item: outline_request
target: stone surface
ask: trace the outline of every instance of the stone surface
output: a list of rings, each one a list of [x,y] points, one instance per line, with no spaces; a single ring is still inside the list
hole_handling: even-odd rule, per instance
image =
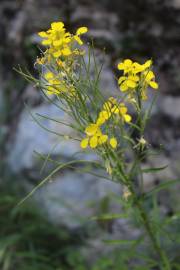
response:
[[[95,65],[94,58],[95,56],[96,62],[96,64],[98,68],[98,73],[102,66],[102,69],[99,78],[99,86],[103,95],[105,95],[105,97],[108,97],[113,95],[117,95],[118,92],[119,94],[118,85],[115,79],[115,76],[112,69],[111,60],[108,54],[107,54],[101,50],[97,49],[95,49],[94,52],[94,56],[91,53],[90,58],[90,64],[91,62],[90,68],[90,72],[92,79],[96,78],[97,76],[95,69]],[[88,52],[88,48],[86,45],[84,48],[86,52],[86,54],[84,58],[85,60],[86,65],[88,65],[89,59]]]
[[[46,155],[52,152],[61,156],[65,158],[70,158],[74,154],[80,150],[79,143],[80,142],[63,139],[57,135],[59,134],[72,135],[70,128],[63,125],[44,118],[38,117],[36,114],[38,113],[47,117],[54,118],[65,122],[68,120],[64,116],[64,112],[52,104],[43,104],[34,109],[31,110],[31,113],[26,110],[21,115],[18,126],[17,131],[13,144],[9,146],[10,152],[9,159],[9,164],[15,172],[19,172],[24,169],[31,169],[36,163],[36,156],[33,151],[36,151]],[[39,119],[41,124],[47,129],[58,134],[51,133],[41,127],[33,120],[31,114],[37,119]]]
[[[172,0],[172,6],[175,8],[180,9],[180,1],[178,0]]]
[[[158,101],[159,108],[162,114],[168,115],[170,117],[175,120],[180,119],[180,97],[164,96],[160,96],[159,99],[159,103]]]
[[[76,172],[70,172],[66,171],[61,173],[61,174],[53,179],[49,183],[45,185],[36,192],[35,197],[38,203],[43,210],[52,222],[58,224],[64,225],[71,229],[75,229],[83,226],[87,223],[89,223],[91,218],[100,214],[100,206],[103,199],[109,196],[112,196],[112,192],[119,196],[121,193],[121,189],[119,185],[110,181],[103,179],[99,179],[96,177],[89,174],[84,174]],[[113,210],[113,213],[119,212],[121,208],[118,204],[111,201],[108,205],[107,210],[111,213]]]

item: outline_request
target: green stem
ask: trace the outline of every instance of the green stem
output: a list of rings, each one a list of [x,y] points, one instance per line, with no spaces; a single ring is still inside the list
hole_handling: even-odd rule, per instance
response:
[[[160,265],[162,270],[171,270],[170,264],[166,255],[162,249],[161,246],[157,240],[157,239],[150,222],[149,217],[144,208],[142,204],[140,199],[142,198],[143,194],[139,192],[140,191],[139,189],[140,187],[138,179],[137,180],[135,184],[136,189],[138,190],[139,195],[137,195],[137,193],[134,189],[133,185],[131,184],[129,188],[135,200],[135,206],[137,209],[140,215],[142,222],[143,225],[155,251],[159,256],[160,260]],[[138,120],[137,124],[140,129],[139,131],[137,140],[139,140],[141,137],[143,133],[142,112],[142,103],[140,93],[138,90],[137,94],[138,108],[139,106]],[[138,161],[139,167],[139,169],[141,168],[141,163],[143,159],[142,156],[142,149],[140,148],[136,150],[135,151],[135,160]],[[143,184],[143,175],[141,174],[141,181]],[[140,170],[139,171],[139,173],[141,173]]]
[[[161,260],[161,264],[162,270],[171,270],[170,264],[166,255],[159,244],[154,234],[151,226],[150,223],[148,216],[142,205],[139,201],[137,198],[135,205],[139,211],[144,227],[145,228],[148,235],[150,239],[155,251],[156,251],[159,256]]]

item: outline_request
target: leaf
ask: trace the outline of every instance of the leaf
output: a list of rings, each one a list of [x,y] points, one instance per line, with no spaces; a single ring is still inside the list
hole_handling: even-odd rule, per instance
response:
[[[142,173],[151,173],[161,171],[167,168],[169,166],[167,165],[166,165],[162,167],[148,168],[146,168],[141,170]]]
[[[153,195],[153,194],[158,192],[166,188],[168,188],[173,185],[177,183],[180,183],[180,179],[175,179],[177,180],[173,180],[167,181],[164,183],[159,184],[158,186],[154,188],[145,195],[145,198]]]
[[[128,244],[134,245],[136,242],[136,240],[104,240],[105,243],[110,244],[121,244],[125,245],[127,244],[130,245]]]
[[[91,220],[110,220],[122,218],[127,218],[128,217],[127,214],[103,214],[103,215],[92,217]]]
[[[32,196],[38,189],[50,180],[52,176],[58,172],[60,170],[70,166],[70,165],[78,163],[82,163],[97,164],[95,165],[99,164],[95,161],[81,160],[74,160],[70,161],[66,163],[62,163],[57,166],[50,174],[41,181],[38,185],[33,188],[31,192],[27,194],[28,195],[24,197],[17,205],[18,206],[25,202],[28,198]]]

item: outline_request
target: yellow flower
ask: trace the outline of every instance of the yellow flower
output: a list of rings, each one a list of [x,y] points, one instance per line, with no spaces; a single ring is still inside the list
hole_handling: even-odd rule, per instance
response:
[[[76,34],[77,35],[81,35],[87,32],[88,30],[88,28],[86,27],[81,27],[77,29]]]
[[[104,110],[100,112],[99,115],[99,116],[96,122],[98,124],[96,125],[101,125],[105,123],[105,121],[109,119],[111,115],[111,112],[106,110]]]
[[[117,146],[117,142],[116,138],[112,137],[114,138],[111,138],[109,142],[110,142],[110,145],[113,146],[111,147],[115,149]]]
[[[92,136],[89,141],[89,144],[91,148],[96,148],[98,144],[98,137],[96,136]]]
[[[125,59],[127,60],[123,60],[125,61],[118,64],[118,69],[120,70],[124,70],[124,74],[125,74],[131,71],[133,66],[133,64],[132,60],[128,59]]]
[[[78,55],[81,55],[81,51],[76,48],[75,45],[75,40],[80,45],[84,44],[83,43],[80,37],[80,36],[88,31],[87,27],[82,27],[78,28],[75,35],[73,35],[66,31],[65,27],[63,22],[54,22],[52,23],[51,24],[51,28],[46,31],[39,32],[38,35],[43,39],[42,41],[42,45],[47,46],[48,50],[47,49],[48,54],[57,59],[61,57],[65,57],[65,58]]]
[[[52,72],[49,71],[44,74],[45,84],[45,88],[47,88],[47,92],[49,95],[54,94],[59,94],[63,92],[67,92],[71,95],[73,95],[75,91],[73,85],[69,84],[62,78],[61,78],[60,74],[57,75]]]
[[[155,81],[155,76],[152,70],[151,71],[152,64],[152,60],[147,60],[144,64],[140,64],[129,59],[127,59],[122,62],[118,64],[118,69],[124,71],[122,76],[119,78],[118,82],[120,89],[122,92],[129,91],[129,94],[131,98],[132,98],[135,91],[139,85],[142,86],[139,91],[141,91],[141,96],[142,100],[146,100],[147,98],[146,90],[148,85],[154,89],[158,89],[158,85]]]
[[[137,86],[139,81],[139,77],[136,75],[130,75],[127,77],[123,76],[119,78],[118,82],[120,86],[120,88],[122,92],[126,91],[130,89],[135,89]]]
[[[96,124],[90,124],[87,128],[86,126],[85,132],[88,136],[92,136],[96,134],[99,130],[99,126]]]
[[[86,148],[87,148],[89,140],[89,138],[84,138],[81,142],[81,148],[85,149]]]
[[[107,143],[108,137],[109,136],[102,134],[101,134],[98,139],[98,142],[100,145],[105,143],[106,141]]]
[[[83,43],[83,42],[80,37],[80,35],[81,35],[87,32],[88,30],[88,28],[86,27],[81,27],[77,29],[76,34],[75,36],[74,34],[74,38],[78,43],[80,45],[84,44]]]
[[[128,112],[128,110],[124,103],[122,103],[118,104],[114,105],[114,106],[111,111],[113,112],[111,113],[113,113],[120,116],[124,121],[128,123],[129,122],[130,122],[132,118],[131,117],[127,112]]]
[[[154,89],[158,89],[158,84],[154,81],[155,77],[154,73],[151,71],[146,71],[145,73],[144,71],[144,75],[143,73],[144,77],[145,83]]]
[[[103,144],[107,142],[108,138],[108,136],[107,135],[102,133],[98,125],[96,124],[90,124],[90,125],[86,127],[85,132],[87,136],[86,138],[82,139],[81,143],[80,144],[83,149],[87,148],[89,145],[92,148],[96,148],[98,146]]]

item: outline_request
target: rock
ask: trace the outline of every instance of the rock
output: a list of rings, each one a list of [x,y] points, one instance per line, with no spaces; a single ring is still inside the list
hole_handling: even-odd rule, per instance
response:
[[[114,31],[115,26],[116,27],[118,20],[118,19],[117,15],[113,12],[108,12],[101,6],[94,5],[88,6],[81,5],[76,7],[74,11],[71,15],[71,22],[77,25],[81,23],[81,24],[85,23],[88,27],[89,26],[91,25],[91,29],[101,29]]]
[[[97,66],[99,71],[102,65],[103,67],[101,71],[99,81],[99,85],[103,95],[106,97],[113,96],[111,95],[116,95],[119,93],[117,81],[116,83],[115,78],[115,74],[114,74],[112,69],[110,56],[104,52],[100,51],[102,50],[94,49],[94,57],[91,53],[90,58],[91,65],[90,68],[90,73],[92,77],[92,80],[95,76],[96,77],[95,71],[95,67],[94,58],[95,56]],[[86,45],[84,48],[86,52],[85,57],[84,57],[86,65],[88,65],[89,59],[88,52],[88,48]]]
[[[173,118],[174,119],[179,119],[180,117],[180,97],[164,96],[163,97],[161,96],[163,95],[159,96],[159,103],[158,101],[159,108],[162,114],[168,115],[168,116]]]
[[[179,9],[180,9],[180,0],[172,0],[172,3],[171,4],[174,8]]]
[[[53,151],[54,154],[58,154],[66,158],[70,158],[74,154],[80,150],[79,142],[75,141],[67,140],[56,135],[59,134],[69,135],[73,136],[72,131],[69,127],[63,125],[44,118],[39,118],[36,114],[38,113],[47,117],[54,118],[66,122],[67,120],[67,115],[65,118],[63,111],[52,104],[44,104],[46,105],[41,105],[36,108],[31,110],[31,114],[35,116],[45,128],[51,130],[57,134],[51,133],[39,126],[32,118],[29,112],[26,110],[23,112],[20,118],[14,142],[12,145],[9,145],[9,156],[8,161],[13,171],[18,172],[24,169],[31,169],[36,163],[36,156],[33,151],[36,151],[46,155]]]
[[[143,174],[144,180],[144,188],[146,192],[152,189],[156,184],[157,183],[162,183],[171,180],[176,179],[178,176],[178,172],[176,169],[176,163],[166,157],[166,156],[162,154],[158,156],[153,156],[148,158],[147,162],[142,166],[143,169],[152,168],[163,167],[168,166],[163,170],[158,171],[160,172],[152,173],[145,173]]]
[[[74,8],[74,12],[72,12],[71,17],[71,22],[77,27],[83,25],[84,25],[88,26],[89,30],[85,37],[89,37],[90,43],[93,39],[95,47],[105,48],[104,47],[110,51],[113,51],[118,48],[116,48],[119,41],[118,39],[119,37],[119,33],[117,28],[118,20],[118,15],[113,12],[106,11],[104,7],[100,6],[96,4],[88,6],[82,5],[77,6]]]
[[[39,206],[44,210],[46,214],[53,223],[60,224],[66,226],[71,229],[75,229],[84,226],[88,221],[89,223],[91,217],[96,216],[99,212],[100,205],[102,200],[106,197],[112,195],[114,192],[116,195],[121,194],[121,189],[120,185],[104,179],[99,179],[92,175],[66,171],[58,176],[40,189],[36,192],[35,197],[38,202]],[[120,206],[116,202],[116,207],[113,201],[108,205],[108,210],[111,213],[120,210]]]

